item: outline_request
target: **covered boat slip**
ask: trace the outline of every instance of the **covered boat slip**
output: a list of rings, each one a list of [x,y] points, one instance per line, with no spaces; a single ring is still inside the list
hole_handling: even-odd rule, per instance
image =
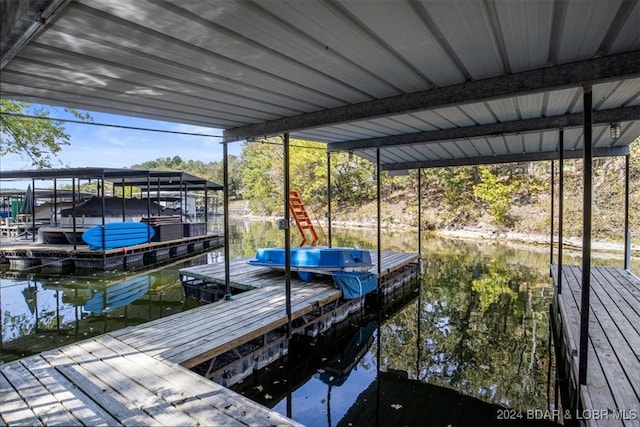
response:
[[[0,367],[0,406],[2,410],[2,422],[8,425],[198,425],[299,425],[294,422],[189,370],[199,364],[287,324],[283,273],[264,267],[252,267],[243,259],[233,261],[233,285],[255,289],[234,296],[233,300],[223,300],[158,320],[112,332],[101,336],[6,364]],[[297,318],[339,299],[342,293],[333,287],[329,275],[310,283],[292,278],[292,317]],[[417,264],[419,255],[384,251],[382,270],[387,275],[400,272],[409,264]],[[224,263],[182,269],[180,274],[224,283]]]
[[[299,424],[250,400],[198,375],[186,368],[142,353],[107,334],[94,339],[84,341],[6,364],[0,367],[0,425],[90,425],[94,426],[135,425],[296,425]]]
[[[553,309],[552,322],[556,339],[556,349],[558,368],[567,378],[566,392],[570,395],[562,397],[578,404],[576,412],[570,415],[574,418],[585,418],[590,425],[616,426],[639,425],[640,409],[640,279],[627,270],[622,269],[595,267],[591,269],[591,284],[587,374],[586,384],[579,385],[580,326],[582,291],[582,269],[577,266],[562,266],[562,290],[556,297]],[[553,265],[552,270],[554,281],[558,284],[558,265]]]

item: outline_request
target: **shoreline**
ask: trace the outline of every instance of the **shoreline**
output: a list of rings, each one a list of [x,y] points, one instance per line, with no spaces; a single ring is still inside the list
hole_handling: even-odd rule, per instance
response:
[[[438,237],[453,238],[462,240],[479,241],[493,241],[503,243],[511,243],[549,247],[550,241],[550,235],[537,234],[508,231],[489,230],[477,228],[462,228],[457,229],[427,230],[423,231]],[[624,253],[624,243],[620,243],[596,240],[592,239],[591,244],[592,253],[616,256]],[[346,221],[333,221],[332,226],[338,228],[354,228],[375,230],[377,224]],[[563,248],[572,252],[580,252],[582,247],[582,238],[573,237],[563,237]],[[417,232],[416,228],[405,224],[382,225],[382,230],[404,230]],[[237,217],[251,220],[276,221],[279,217],[270,217],[238,214]],[[632,258],[640,257],[640,246],[632,243],[631,252]],[[554,237],[554,247],[558,246],[557,233]]]

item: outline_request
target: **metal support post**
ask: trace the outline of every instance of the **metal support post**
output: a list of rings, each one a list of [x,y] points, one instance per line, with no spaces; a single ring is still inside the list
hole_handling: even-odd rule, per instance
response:
[[[422,246],[422,217],[421,219],[422,209],[421,205],[422,199],[422,193],[421,189],[422,187],[421,182],[422,168],[418,168],[418,177],[417,181],[418,189],[417,188],[418,196],[418,252],[421,256],[422,254],[421,250]]]
[[[628,153],[625,157],[625,198],[624,202],[625,220],[624,231],[625,237],[624,270],[631,270],[631,236],[629,228],[629,211],[630,189],[630,157]]]
[[[283,138],[284,158],[284,204],[285,234],[285,276],[286,298],[286,312],[288,321],[287,326],[287,332],[289,339],[292,334],[292,320],[291,297],[291,255],[290,232],[289,192],[290,188],[289,182],[290,176],[289,148],[290,142],[289,133],[285,133]]]
[[[587,379],[588,348],[589,346],[589,317],[590,295],[591,261],[592,204],[592,85],[586,85],[583,89],[584,139],[583,176],[583,233],[581,298],[580,327],[579,362],[579,385],[586,385]]]
[[[551,204],[550,229],[551,227],[550,234],[550,251],[549,266],[553,265],[553,257],[554,249],[553,251],[554,239],[554,226],[555,204],[555,162],[553,159],[551,162]]]
[[[559,204],[558,211],[559,209],[558,230],[558,267],[557,290],[558,294],[561,294],[562,288],[562,274],[563,258],[563,216],[564,208],[563,210],[564,202],[564,130],[560,128],[559,137],[559,149],[560,153],[559,158]]]
[[[378,258],[377,262],[378,284],[379,289],[381,281],[382,263],[381,236],[381,168],[381,163],[380,150],[378,147],[376,150],[376,166],[377,198],[377,254]]]
[[[230,277],[230,250],[229,246],[230,242],[229,238],[230,234],[229,215],[229,206],[228,185],[229,181],[228,148],[228,143],[224,141],[223,146],[223,187],[224,231],[224,252],[225,274],[225,299],[231,300]]]
[[[327,226],[328,230],[327,239],[327,244],[330,249],[332,246],[332,212],[331,214],[332,206],[332,201],[331,178],[331,153],[327,150],[327,203],[328,207],[327,214]]]

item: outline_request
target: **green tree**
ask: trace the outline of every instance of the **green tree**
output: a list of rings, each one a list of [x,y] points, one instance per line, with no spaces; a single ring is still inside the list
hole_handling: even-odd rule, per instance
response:
[[[474,194],[480,199],[488,203],[489,207],[489,211],[492,217],[498,224],[505,225],[510,225],[511,221],[509,214],[512,204],[512,197],[518,190],[520,186],[520,181],[515,180],[507,183],[500,181],[487,166],[482,166],[478,169],[481,176],[481,182],[474,186]]]
[[[1,110],[3,114],[0,118],[0,156],[14,154],[24,157],[29,158],[33,166],[40,169],[52,167],[52,162],[64,146],[70,145],[70,137],[66,132],[62,121],[41,119],[19,116],[24,115],[36,116],[45,118],[49,118],[49,109],[43,106],[35,106],[30,103],[1,99]],[[63,109],[79,119],[88,122],[93,121],[88,113],[81,113],[74,109]]]

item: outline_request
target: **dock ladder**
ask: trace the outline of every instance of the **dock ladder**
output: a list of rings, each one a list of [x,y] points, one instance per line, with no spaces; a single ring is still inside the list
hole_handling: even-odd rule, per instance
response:
[[[307,211],[303,203],[299,194],[296,190],[289,190],[289,210],[295,221],[302,238],[300,246],[304,246],[308,242],[306,230],[308,230],[311,235],[311,239],[309,242],[309,246],[316,246],[318,239],[318,235]]]

